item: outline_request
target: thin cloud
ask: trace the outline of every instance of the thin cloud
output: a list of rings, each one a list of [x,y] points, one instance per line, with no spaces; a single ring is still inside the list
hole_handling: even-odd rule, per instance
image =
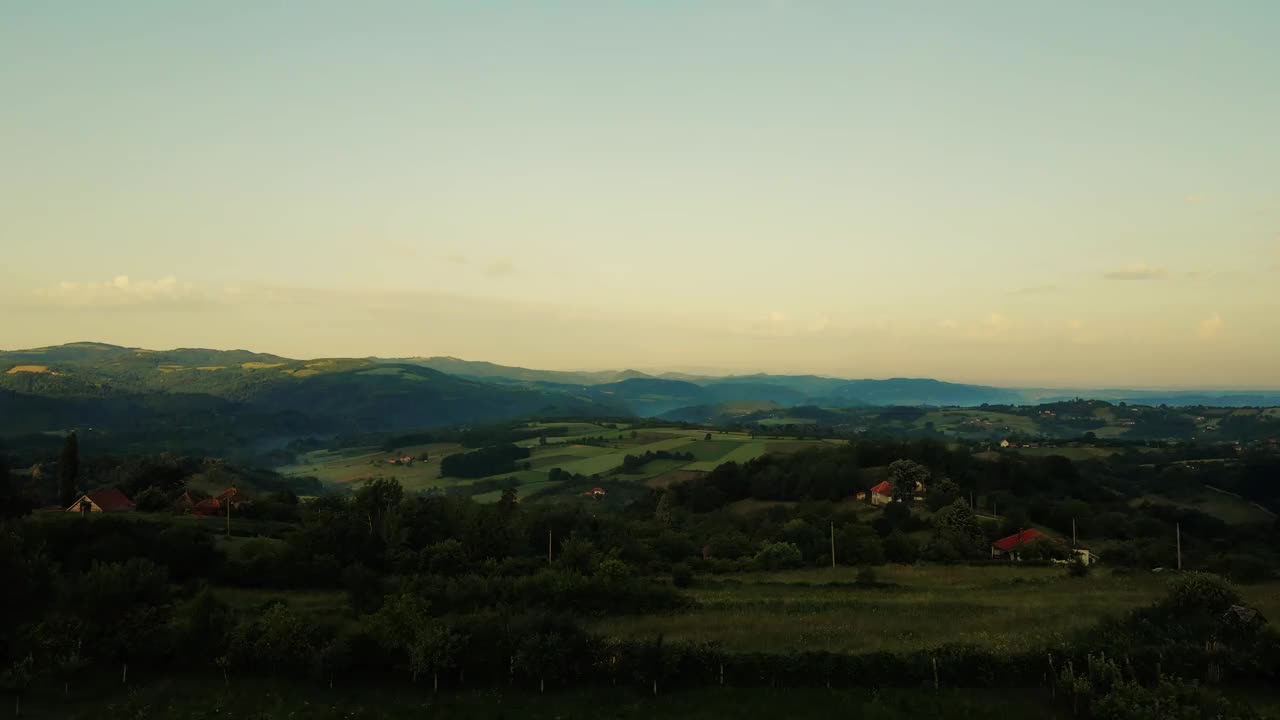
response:
[[[1157,280],[1167,277],[1167,272],[1164,268],[1152,267],[1140,263],[1123,268],[1108,271],[1103,274],[1104,279],[1125,281],[1142,280]]]
[[[104,308],[146,305],[185,304],[200,301],[204,296],[193,284],[179,282],[173,275],[157,280],[134,280],[126,275],[118,275],[109,281],[84,283],[64,281],[52,287],[42,289],[35,292],[37,302],[57,307]]]
[[[1215,338],[1222,332],[1225,323],[1219,313],[1215,312],[1213,315],[1199,322],[1197,326],[1197,334],[1201,339],[1208,340]]]

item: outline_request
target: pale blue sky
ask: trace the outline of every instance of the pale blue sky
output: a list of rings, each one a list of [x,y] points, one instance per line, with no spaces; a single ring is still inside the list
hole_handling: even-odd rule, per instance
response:
[[[87,339],[153,346],[239,346],[294,355],[445,354],[545,367],[674,366],[1049,384],[1280,385],[1280,3],[1182,2],[722,2],[0,3],[0,236],[6,260],[0,270],[0,348]]]

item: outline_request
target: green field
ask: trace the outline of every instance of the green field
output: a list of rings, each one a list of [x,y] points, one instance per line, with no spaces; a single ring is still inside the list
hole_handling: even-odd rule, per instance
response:
[[[884,587],[852,587],[855,569],[809,570],[770,574],[754,573],[723,579],[707,578],[687,592],[699,604],[696,610],[678,614],[612,618],[598,622],[594,629],[615,637],[642,637],[660,633],[671,639],[718,642],[731,651],[773,651],[824,650],[849,652],[914,651],[956,642],[1013,651],[1032,649],[1062,640],[1102,619],[1149,604],[1163,595],[1166,578],[1148,573],[1117,575],[1101,569],[1085,579],[1069,578],[1057,567],[955,566],[888,566],[875,569]],[[1246,598],[1269,616],[1280,616],[1280,582],[1241,588]]]
[[[1011,433],[1035,434],[1039,427],[1037,421],[1030,417],[1006,413],[973,409],[933,410],[915,421],[915,427],[924,428],[931,422],[937,430],[974,433],[978,434]],[[978,421],[967,424],[965,420]]]
[[[424,452],[428,453],[429,461],[415,461],[412,466],[392,465],[385,461],[394,453],[378,448],[358,448],[335,451],[326,450],[314,451],[303,455],[296,464],[277,468],[283,475],[300,476],[313,476],[327,484],[346,484],[374,477],[395,477],[409,490],[418,490],[438,484],[440,462],[446,455],[461,451],[461,445],[438,443],[397,448],[395,455],[407,455],[416,458]]]
[[[1231,494],[1206,490],[1190,498],[1149,495],[1134,499],[1131,504],[1135,505],[1145,502],[1161,505],[1168,505],[1198,511],[1217,518],[1229,524],[1242,524],[1267,523],[1275,520],[1275,515],[1249,502]]]
[[[553,490],[558,485],[548,481],[548,472],[553,468],[588,477],[599,476],[601,484],[642,483],[675,470],[709,471],[726,462],[745,462],[769,452],[793,452],[826,442],[786,440],[767,442],[741,432],[713,432],[709,441],[705,429],[668,427],[629,429],[624,427],[610,428],[590,423],[544,423],[529,426],[563,431],[568,434],[524,440],[517,444],[531,449],[530,470],[505,473],[481,479],[440,478],[440,461],[447,455],[466,450],[457,444],[436,444],[398,448],[394,454],[407,454],[415,458],[426,451],[430,459],[407,467],[386,462],[393,453],[373,447],[307,452],[296,464],[277,468],[283,475],[313,476],[330,485],[344,485],[375,477],[394,477],[410,492],[447,487],[466,487],[480,480],[515,478],[521,482],[521,497]],[[694,460],[656,460],[646,464],[639,473],[620,474],[625,456],[649,452],[666,451],[693,454]],[[472,496],[481,501],[495,501],[501,496],[501,491],[482,491]]]

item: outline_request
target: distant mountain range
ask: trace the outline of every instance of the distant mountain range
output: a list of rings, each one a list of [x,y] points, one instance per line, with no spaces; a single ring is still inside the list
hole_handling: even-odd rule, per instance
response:
[[[270,444],[273,438],[311,433],[355,433],[481,423],[525,417],[571,417],[637,416],[697,420],[773,408],[805,408],[820,415],[821,409],[878,406],[962,406],[1031,404],[1080,397],[1150,405],[1280,405],[1280,391],[1245,392],[1023,389],[952,383],[927,378],[845,379],[805,375],[749,375],[717,377],[682,374],[656,376],[633,370],[585,372],[546,371],[440,357],[420,358],[341,358],[300,360],[242,350],[181,349],[158,351],[88,342],[0,353],[0,436],[90,427],[140,435],[187,436],[212,443]]]

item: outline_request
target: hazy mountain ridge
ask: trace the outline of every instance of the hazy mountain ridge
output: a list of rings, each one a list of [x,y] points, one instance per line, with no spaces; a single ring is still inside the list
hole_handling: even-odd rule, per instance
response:
[[[577,372],[532,370],[449,358],[412,359],[404,362],[377,358],[337,358],[302,360],[244,350],[178,349],[158,351],[96,343],[71,344],[0,353],[0,434],[29,433],[89,426],[126,428],[139,433],[143,427],[189,428],[194,437],[207,427],[249,439],[280,432],[334,432],[442,426],[536,416],[637,416],[706,421],[735,417],[749,408],[856,408],[860,407],[1022,405],[1081,396],[1146,405],[1280,405],[1280,393],[1237,391],[1058,390],[1003,388],[918,378],[846,379],[810,375],[654,376],[632,370]]]
[[[238,431],[251,439],[255,433],[364,431],[484,422],[524,416],[594,416],[626,414],[626,408],[581,395],[477,382],[416,365],[387,363],[353,358],[298,360],[250,352],[191,349],[153,351],[91,343],[0,353],[0,433],[11,434],[96,426],[135,430],[142,427],[235,426],[237,420],[246,421]]]

